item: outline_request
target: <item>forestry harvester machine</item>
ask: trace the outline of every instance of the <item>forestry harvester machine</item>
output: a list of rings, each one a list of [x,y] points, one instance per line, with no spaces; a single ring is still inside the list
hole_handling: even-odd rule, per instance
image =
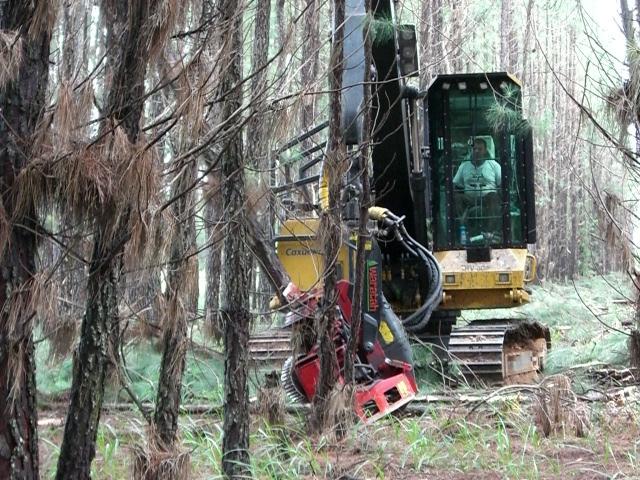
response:
[[[424,92],[409,85],[418,72],[416,28],[396,22],[395,0],[373,0],[373,20],[365,18],[364,0],[346,0],[341,127],[352,165],[343,179],[342,200],[343,243],[338,258],[338,304],[334,338],[339,367],[343,366],[348,335],[358,334],[356,412],[368,422],[407,403],[417,393],[409,336],[414,336],[433,345],[440,358],[468,379],[496,383],[509,383],[533,378],[542,367],[549,342],[549,330],[538,323],[521,319],[475,320],[463,326],[455,325],[462,310],[516,307],[530,301],[526,284],[535,278],[535,258],[527,252],[527,244],[535,243],[534,173],[531,130],[522,116],[521,83],[508,73],[438,75]],[[295,328],[310,324],[322,299],[323,249],[317,238],[326,172],[310,176],[311,169],[322,162],[326,141],[310,145],[309,139],[323,129],[322,125],[289,142],[283,149],[299,148],[302,159],[299,181],[273,189],[289,199],[289,213],[276,234],[276,252],[292,282],[285,293],[291,302],[284,326]],[[355,272],[356,240],[361,189],[358,147],[362,141],[365,64],[363,32],[367,27],[372,34],[372,66],[366,76],[371,80],[374,125],[371,145],[370,178],[376,206],[369,209],[371,235],[366,246],[362,327],[358,333],[350,331],[352,292]],[[290,398],[307,403],[313,399],[320,366],[317,343],[313,340],[295,350],[282,369],[282,383]],[[307,189],[318,184],[320,190],[305,194],[306,202],[291,202],[292,187]],[[484,159],[494,177],[488,180],[474,146],[480,140],[485,145]],[[463,182],[461,170],[467,169],[475,176]]]

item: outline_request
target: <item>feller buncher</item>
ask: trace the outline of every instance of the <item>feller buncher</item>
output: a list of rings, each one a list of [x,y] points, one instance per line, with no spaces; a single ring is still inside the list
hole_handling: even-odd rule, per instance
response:
[[[342,202],[344,240],[337,263],[341,279],[335,342],[341,368],[348,335],[359,335],[357,412],[368,421],[402,406],[417,393],[410,344],[405,332],[432,343],[466,379],[508,383],[530,379],[542,369],[549,342],[549,330],[537,322],[499,318],[458,325],[461,311],[518,307],[531,299],[526,285],[535,278],[535,260],[526,247],[536,242],[532,132],[522,115],[522,84],[508,73],[486,73],[439,75],[424,92],[410,86],[418,71],[415,27],[397,24],[394,0],[373,1],[373,22],[365,21],[364,0],[347,0],[342,105],[342,130],[347,147],[352,153],[350,171],[345,175]],[[276,241],[276,251],[292,282],[287,292],[292,306],[284,324],[289,327],[311,322],[320,298],[324,260],[316,237],[319,221],[314,209],[322,209],[325,172],[315,176],[306,174],[323,159],[321,143],[305,150],[297,187],[319,184],[318,202],[296,211],[280,226]],[[373,66],[367,74],[373,84],[373,111],[375,122],[370,171],[376,206],[370,209],[372,239],[367,245],[363,326],[360,332],[350,332],[351,293],[354,276],[355,240],[360,189],[357,148],[362,138],[364,58],[363,31],[368,25],[373,31]],[[319,368],[316,345],[312,342],[285,362],[281,380],[290,397],[301,402],[313,399]],[[322,130],[320,126],[286,145],[299,146],[306,139]],[[476,158],[478,142],[483,144],[483,158]],[[393,35],[380,34],[388,25],[393,26]],[[292,185],[275,188],[277,192],[288,192]],[[490,164],[493,177],[485,172]]]

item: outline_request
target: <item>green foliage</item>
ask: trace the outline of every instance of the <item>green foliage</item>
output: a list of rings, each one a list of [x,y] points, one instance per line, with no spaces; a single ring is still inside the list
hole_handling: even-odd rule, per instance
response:
[[[535,455],[531,455],[531,449],[539,449],[541,440],[534,427],[519,411],[506,413],[496,410],[488,418],[495,417],[493,424],[479,423],[462,415],[443,415],[442,410],[434,407],[422,417],[389,421],[395,422],[396,444],[403,445],[403,453],[400,459],[400,467],[419,472],[446,472],[455,471],[471,475],[478,471],[486,471],[499,472],[509,478],[539,478],[533,472],[537,472]]]
[[[356,452],[361,460],[349,473],[367,478],[385,478],[389,463],[420,475],[454,471],[466,476],[490,470],[506,478],[541,478],[541,469],[556,476],[562,469],[558,461],[535,453],[548,449],[552,440],[541,437],[531,420],[527,405],[515,398],[493,404],[491,413],[472,417],[449,411],[443,415],[443,407],[433,405],[419,418],[386,418],[372,426],[354,428],[339,447],[325,438],[312,438],[305,434],[303,419],[289,418],[285,425],[268,425],[258,419],[253,422],[251,437],[251,470],[254,477],[262,479],[335,478],[343,474],[344,463],[336,449],[348,456]],[[549,373],[562,371],[581,363],[598,362],[624,364],[626,357],[626,337],[605,328],[592,313],[610,325],[617,327],[633,313],[631,307],[615,301],[630,293],[630,287],[617,292],[610,285],[624,285],[624,276],[609,276],[584,279],[572,284],[551,284],[534,286],[533,303],[519,309],[464,313],[464,319],[510,315],[534,318],[551,326],[553,345],[546,364]],[[129,412],[120,416],[104,415],[97,438],[97,453],[92,472],[93,478],[128,478],[130,463],[129,447],[140,443],[141,427],[128,420],[134,415]],[[221,461],[222,432],[220,418],[207,416],[199,418],[181,417],[182,447],[190,451],[194,478],[222,478]],[[222,361],[218,358],[189,352],[182,396],[187,402],[222,404]],[[150,341],[140,340],[129,344],[126,350],[126,363],[134,391],[144,401],[154,401],[160,356]],[[62,394],[70,387],[71,363],[69,358],[57,365],[47,365],[47,342],[38,342],[37,349],[39,391],[51,395]],[[413,345],[421,392],[428,392],[442,389],[439,374],[435,373],[436,357],[430,347]],[[41,428],[41,444],[47,452],[42,469],[47,478],[53,478],[62,426]],[[610,449],[595,432],[585,440],[585,445],[605,445],[604,458],[612,463],[614,447],[609,438]],[[117,386],[109,385],[106,396],[112,400],[127,400]],[[592,423],[602,423],[605,417],[593,413]],[[577,380],[577,390],[590,388]],[[204,342],[196,332],[193,337]]]
[[[47,342],[40,342],[36,348],[36,364],[38,392],[47,396],[58,396],[68,390],[71,386],[72,366],[72,361],[71,357],[65,358],[62,362],[55,364],[49,363],[49,348]]]
[[[306,475],[320,475],[331,467],[331,463],[324,457],[322,452],[303,431],[297,429],[295,424],[290,424],[286,426],[276,426],[260,423],[253,429],[250,440],[251,448],[251,470],[254,478],[281,480],[294,480]],[[214,424],[212,430],[191,421],[184,427],[183,444],[190,450],[196,478],[218,478],[222,476],[221,466],[222,450],[222,429],[219,423]]]
[[[374,46],[385,45],[394,39],[395,28],[392,20],[390,16],[382,16],[373,17],[369,15],[366,21],[366,27],[368,27],[372,38],[372,42]]]
[[[183,401],[205,401],[220,405],[223,397],[222,376],[224,366],[221,358],[200,358],[192,352],[188,352],[186,369],[184,374],[182,391]],[[144,402],[154,402],[155,398],[161,358],[161,353],[149,341],[141,340],[128,346],[125,352],[126,371],[130,379],[130,387],[137,397]],[[61,396],[70,389],[72,376],[72,361],[70,357],[58,364],[52,366],[48,362],[48,346],[46,341],[38,343],[36,351],[38,392],[49,397],[57,397]],[[105,401],[129,401],[127,394],[121,390],[120,386],[107,382],[105,394]]]
[[[96,460],[92,463],[91,474],[91,478],[107,478],[114,479],[127,478],[129,475],[129,467],[128,462],[121,460],[127,457],[122,450],[121,444],[122,432],[119,432],[107,422],[102,422],[99,428],[96,440]]]
[[[204,428],[194,423],[190,418],[188,424],[183,427],[182,442],[185,447],[189,449],[191,456],[192,464],[196,473],[204,470],[207,475],[202,475],[203,478],[221,478],[223,474],[221,467],[222,451],[222,432],[220,423],[215,423]]]
[[[534,319],[550,327],[552,338],[552,348],[549,352],[546,364],[546,373],[557,373],[577,365],[595,362],[624,367],[628,362],[627,336],[613,329],[625,330],[621,323],[632,318],[633,310],[631,305],[624,303],[626,297],[632,298],[632,289],[627,278],[621,274],[612,274],[604,277],[589,277],[567,284],[549,283],[533,286],[532,302],[518,309],[502,310],[471,311],[463,312],[463,318],[467,320],[505,317]]]

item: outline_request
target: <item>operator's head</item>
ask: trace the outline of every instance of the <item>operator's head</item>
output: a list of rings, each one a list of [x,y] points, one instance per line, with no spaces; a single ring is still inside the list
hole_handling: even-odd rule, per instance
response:
[[[475,138],[473,144],[473,152],[472,159],[474,163],[480,163],[485,160],[488,156],[487,145],[486,141],[482,138]]]

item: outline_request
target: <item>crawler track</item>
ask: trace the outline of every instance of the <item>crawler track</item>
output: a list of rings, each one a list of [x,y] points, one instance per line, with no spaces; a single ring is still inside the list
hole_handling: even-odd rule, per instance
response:
[[[278,329],[276,330],[268,330],[256,333],[252,335],[249,342],[250,356],[250,360],[254,366],[270,366],[280,368],[287,358],[292,355],[290,343],[290,332],[287,330]]]
[[[448,351],[453,365],[457,366],[468,382],[492,384],[535,383],[538,373],[543,369],[544,361],[550,341],[548,329],[537,322],[518,320],[482,320],[471,322],[467,326],[455,327],[451,333]]]

